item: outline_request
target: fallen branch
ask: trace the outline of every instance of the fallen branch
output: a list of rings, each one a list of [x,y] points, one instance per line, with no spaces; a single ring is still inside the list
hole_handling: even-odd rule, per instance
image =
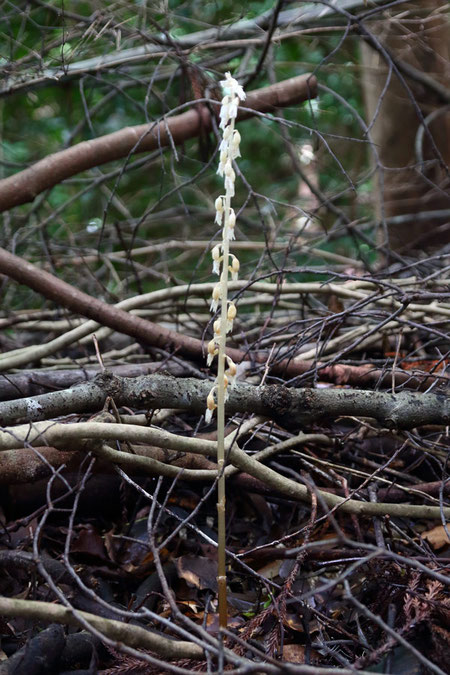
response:
[[[46,447],[35,447],[33,450],[28,448],[11,450],[7,450],[0,453],[0,485],[6,485],[29,484],[48,477],[53,473],[54,469],[64,465],[66,470],[78,470],[80,462],[84,455],[77,452],[67,451],[59,451],[55,448],[44,446]]]
[[[47,602],[6,598],[0,596],[0,614],[4,616],[21,618],[47,622],[55,622],[76,627],[81,623],[77,617],[88,622],[94,628],[110,639],[118,641],[130,647],[150,650],[164,658],[173,660],[185,658],[204,659],[204,651],[200,646],[184,641],[170,640],[162,636],[155,635],[141,627],[99,617],[90,613],[73,610],[67,607]],[[353,675],[355,670],[348,668],[317,668],[316,666],[296,665],[289,668],[289,664],[282,664],[286,672],[302,675]],[[237,656],[228,649],[224,649],[225,655],[236,663],[245,664],[249,673],[251,667],[246,660]],[[261,664],[260,668],[261,672],[278,673],[279,669],[271,665]],[[359,670],[360,675],[370,675],[369,671]],[[241,672],[246,672],[244,667]]]
[[[0,402],[24,397],[32,397],[44,394],[50,391],[62,390],[80,383],[92,380],[100,373],[100,366],[91,365],[85,368],[54,370],[39,369],[12,374],[4,375],[0,374]],[[126,377],[135,377],[156,372],[162,367],[160,362],[148,362],[136,364],[122,364],[109,366],[108,370],[114,374]],[[182,376],[186,374],[186,370],[180,365],[170,360],[164,366],[164,370],[175,376]]]
[[[238,383],[231,389],[226,408],[228,413],[247,412],[275,419],[288,426],[305,424],[347,416],[375,418],[383,427],[408,429],[427,424],[449,425],[450,421],[450,399],[441,394],[406,392],[396,394],[363,390],[335,389],[295,389],[279,385],[261,386]],[[153,375],[125,379],[105,372],[93,380],[65,390],[34,397],[0,403],[0,425],[4,426],[21,419],[32,422],[74,413],[86,413],[100,410],[109,395],[120,406],[154,409],[165,408],[185,409],[201,415],[205,410],[205,401],[211,387],[210,380]]]
[[[135,306],[132,298],[112,306],[81,291],[46,271],[0,248],[0,274],[4,274],[20,283],[28,286],[48,299],[94,321],[91,326],[83,325],[77,327],[70,332],[74,337],[67,341],[64,335],[57,337],[54,342],[58,350],[97,329],[102,324],[147,344],[167,350],[176,349],[183,355],[197,359],[204,359],[204,348],[201,340],[173,331],[124,311],[123,305],[130,309]],[[314,369],[320,372],[320,377],[341,384],[392,386],[393,376],[390,371],[380,370],[370,365],[352,366],[338,364],[334,365],[297,358],[285,359],[271,366],[271,372],[289,377],[299,376]],[[0,360],[0,370],[19,366],[42,357],[42,352],[47,353],[37,347],[31,350],[25,349],[13,353]],[[435,380],[426,373],[422,376],[396,371],[394,379],[395,384],[408,383],[412,387],[428,387]],[[248,352],[233,348],[227,348],[227,353],[236,364],[249,359]],[[251,352],[251,359],[253,363],[267,364],[267,352]],[[347,297],[354,297],[355,291],[350,288],[332,284],[329,290],[338,291]],[[309,292],[309,287],[318,288],[318,284],[300,284],[298,292]],[[266,290],[269,285],[256,282],[252,287],[256,290]],[[185,287],[177,287],[171,295],[183,295],[186,291]],[[202,291],[210,294],[213,285],[203,284]],[[241,282],[232,282],[229,287],[236,289]],[[165,291],[158,291],[162,296]]]
[[[68,446],[80,448],[93,452],[103,459],[123,467],[127,470],[150,475],[159,474],[182,478],[185,473],[197,474],[196,479],[212,479],[211,471],[183,469],[157,461],[153,458],[119,451],[107,445],[104,441],[134,443],[148,443],[175,451],[198,453],[205,456],[216,456],[216,442],[203,439],[180,436],[158,429],[125,424],[94,422],[71,424],[62,424],[51,422],[42,422],[32,426],[26,425],[0,431],[0,448],[46,443],[64,448]],[[317,493],[327,506],[360,516],[384,516],[433,519],[450,518],[450,508],[441,508],[437,506],[366,502],[346,498],[317,489]],[[234,441],[234,434],[230,434],[226,439],[225,446],[229,463],[241,471],[258,479],[274,491],[294,500],[310,502],[310,492],[308,487],[282,475],[241,450]]]
[[[115,620],[103,618],[90,613],[77,610],[48,602],[14,599],[0,597],[0,615],[6,617],[19,617],[41,621],[58,623],[71,626],[78,626],[83,625],[80,619],[86,621],[94,628],[107,637],[135,648],[147,649],[166,659],[179,659],[184,658],[201,659],[205,656],[203,649],[197,645],[186,641],[173,640],[149,631],[144,628]]]

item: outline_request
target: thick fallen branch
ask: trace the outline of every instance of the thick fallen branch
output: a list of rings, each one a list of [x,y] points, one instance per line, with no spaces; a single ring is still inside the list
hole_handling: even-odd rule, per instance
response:
[[[350,416],[374,418],[384,427],[409,429],[426,424],[448,425],[450,421],[450,399],[444,395],[428,393],[402,392],[396,394],[363,390],[335,389],[296,389],[278,385],[260,386],[238,383],[230,390],[226,408],[228,413],[245,412],[272,418],[287,426],[307,424],[318,421],[335,419],[342,416]],[[211,387],[210,380],[153,375],[134,378],[124,378],[105,373],[93,380],[65,390],[34,397],[0,403],[0,425],[5,426],[21,419],[31,422],[74,413],[86,413],[100,410],[108,396],[113,397],[118,406],[153,409],[167,408],[184,409],[200,414],[205,411],[205,401]]]
[[[183,469],[160,462],[150,457],[119,451],[109,446],[104,442],[149,443],[174,451],[198,453],[204,456],[216,456],[216,442],[203,439],[180,436],[158,429],[125,424],[94,422],[71,424],[61,424],[50,422],[41,422],[32,426],[24,425],[0,432],[0,448],[20,447],[24,443],[28,445],[47,443],[61,447],[78,447],[92,452],[107,461],[117,464],[127,470],[145,475],[164,474],[173,477],[191,473],[197,474],[196,479],[211,479],[211,472],[207,471]],[[351,514],[366,516],[383,516],[388,515],[398,517],[439,519],[443,517],[450,518],[450,508],[441,508],[436,506],[365,502],[341,497],[321,490],[316,490],[323,503]],[[310,492],[306,485],[297,482],[278,473],[247,454],[234,442],[234,435],[230,434],[226,440],[228,462],[239,470],[260,480],[275,492],[295,500],[310,502]]]
[[[155,635],[141,627],[103,618],[86,612],[74,611],[61,605],[48,602],[6,598],[0,596],[0,614],[9,617],[20,617],[25,619],[48,622],[54,622],[72,626],[80,625],[79,617],[87,622],[106,637],[131,647],[153,651],[161,657],[174,660],[185,658],[204,659],[204,651],[200,646],[184,641],[178,641]],[[287,673],[302,675],[354,675],[354,670],[350,668],[317,668],[316,666],[283,664],[283,670]],[[239,672],[254,672],[252,664],[225,648],[224,652],[226,657],[236,664],[241,664],[243,669]],[[280,669],[272,665],[260,664],[259,672],[279,673]],[[360,675],[370,675],[369,671],[359,670]]]
[[[0,453],[0,485],[6,485],[29,484],[48,477],[52,474],[53,468],[57,468],[64,464],[67,470],[78,470],[82,457],[81,453],[60,451],[55,448],[46,447],[37,447],[33,450],[29,449],[9,450]]]
[[[179,144],[212,128],[212,121],[210,112],[206,105],[197,105],[181,115],[165,118],[159,123],[127,127],[116,132],[91,140],[82,142],[74,146],[51,155],[39,161],[29,168],[0,181],[0,212],[34,200],[38,194],[79,173],[115,160],[126,158],[131,154],[147,152],[174,144]],[[254,110],[261,113],[272,112],[277,108],[295,105],[317,95],[317,79],[308,73],[249,93],[246,102],[246,106],[239,111],[238,120],[244,120],[254,115]]]
[[[100,372],[100,366],[91,366],[84,368],[80,368],[56,370],[50,370],[40,369],[5,375],[0,374],[0,402],[24,397],[31,397],[41,395],[50,391],[61,390],[83,382],[93,380]],[[162,367],[160,362],[148,362],[147,363],[114,365],[107,368],[114,374],[126,377],[135,377],[156,372]],[[175,376],[182,376],[186,374],[186,370],[174,361],[170,361],[164,365],[164,370]]]
[[[107,637],[132,647],[150,650],[167,659],[175,659],[188,658],[199,659],[203,658],[204,652],[202,648],[195,644],[185,641],[173,640],[149,631],[144,628],[119,621],[103,618],[99,616],[48,602],[43,602],[0,597],[0,615],[7,617],[19,617],[41,621],[55,622],[71,626],[77,626],[81,624],[80,619],[86,621],[94,628]]]
[[[22,671],[28,675],[40,675],[46,672],[48,673],[57,672],[61,655],[64,649],[66,640],[64,630],[60,624],[53,624],[36,635],[32,638],[27,640],[24,646],[7,659],[3,660],[0,666],[0,675],[8,675]]]

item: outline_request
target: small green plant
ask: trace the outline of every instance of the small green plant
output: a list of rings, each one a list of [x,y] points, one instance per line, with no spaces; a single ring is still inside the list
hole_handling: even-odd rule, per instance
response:
[[[225,401],[236,374],[236,365],[226,353],[226,336],[232,329],[237,310],[234,302],[228,300],[228,281],[230,273],[233,280],[237,278],[240,264],[236,256],[230,253],[230,241],[235,239],[234,230],[236,217],[230,202],[235,193],[235,172],[233,168],[233,161],[240,156],[240,134],[235,128],[235,121],[240,100],[245,100],[245,92],[228,71],[225,80],[221,82],[224,92],[220,113],[220,127],[223,131],[223,137],[219,147],[220,159],[217,173],[224,178],[225,194],[218,197],[215,202],[216,214],[215,221],[222,229],[222,242],[212,249],[213,271],[221,278],[212,293],[211,311],[216,313],[220,306],[220,317],[215,320],[213,325],[214,335],[208,346],[207,364],[211,365],[215,357],[218,357],[217,378],[207,398],[206,422],[210,422],[214,410],[217,409],[217,460],[219,476],[218,481],[218,589],[219,623],[221,628],[226,628],[227,622],[226,561],[225,556],[226,531],[225,514],[225,480],[224,471],[225,457],[224,448],[225,426]]]

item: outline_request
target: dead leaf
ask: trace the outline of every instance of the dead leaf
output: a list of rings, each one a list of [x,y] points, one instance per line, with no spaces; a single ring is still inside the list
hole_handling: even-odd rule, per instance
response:
[[[95,527],[90,524],[86,524],[77,528],[72,544],[72,553],[80,554],[103,562],[105,561],[109,562],[109,558],[107,554],[102,536],[100,534]]]
[[[443,526],[439,525],[421,534],[422,538],[426,539],[433,549],[436,550],[441,548],[446,545],[450,544],[450,540]]]
[[[283,648],[283,661],[288,661],[294,663],[305,664],[305,653],[306,649],[303,645],[297,644],[286,644]],[[311,663],[318,663],[320,657],[319,653],[311,649],[310,656]]]
[[[331,312],[335,314],[340,313],[344,310],[344,306],[342,301],[337,295],[333,294],[332,293],[329,297],[328,304],[328,308]]]
[[[202,556],[195,556],[188,555],[177,558],[175,562],[179,577],[183,579],[197,588],[202,589],[210,589],[217,593],[217,562]]]
[[[279,576],[280,568],[284,561],[279,559],[271,561],[259,569],[258,570],[258,574],[259,574],[267,579],[272,580]]]
[[[286,644],[283,648],[283,661],[287,661],[295,663],[305,664],[305,647],[301,645],[297,644]]]
[[[219,615],[209,613],[206,619],[206,630],[212,635],[216,635],[219,631],[220,627],[219,620]],[[227,624],[228,628],[235,629],[237,630],[245,626],[245,622],[243,618],[239,616],[233,616],[228,618]]]

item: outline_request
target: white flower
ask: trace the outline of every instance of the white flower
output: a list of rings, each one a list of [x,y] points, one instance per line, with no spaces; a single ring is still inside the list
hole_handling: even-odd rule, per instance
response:
[[[230,306],[228,307],[227,316],[227,333],[231,333],[233,329],[233,321],[235,320],[237,312],[236,306],[234,302],[230,302]]]
[[[230,140],[232,134],[232,130],[233,131],[231,126],[227,126],[224,131],[223,134],[223,142],[224,140],[226,142]]]
[[[232,331],[233,326],[233,322],[237,314],[237,309],[234,303],[232,302],[231,302],[228,308],[227,312],[227,316],[226,331],[227,333]]]
[[[226,227],[233,228],[234,228],[236,220],[234,209],[230,207],[229,213],[225,223]]]
[[[215,208],[216,210],[215,221],[219,226],[219,228],[222,224],[222,218],[224,210],[223,205],[223,200],[221,196],[215,200]]]
[[[226,169],[226,165],[229,160],[228,157],[228,153],[226,150],[222,150],[220,154],[219,167],[218,165],[217,173],[221,176],[223,176]]]
[[[213,272],[217,274],[218,275],[220,275],[220,260],[221,262],[220,246],[216,244],[212,250],[213,268]]]
[[[235,194],[234,181],[230,180],[231,179],[227,177],[226,179],[225,177],[225,187],[230,197],[233,197]]]
[[[241,156],[240,150],[239,147],[241,139],[240,133],[236,130],[235,130],[232,137],[230,145],[230,151],[231,159],[236,159],[236,158]]]
[[[209,366],[211,365],[214,358],[218,353],[218,349],[215,341],[213,338],[208,344],[207,350],[208,354],[207,359],[207,365]]]
[[[241,85],[232,77],[230,72],[225,72],[225,78],[227,79],[221,81],[220,83],[223,89],[226,94],[233,94],[238,96],[240,100],[245,100],[246,95]]]
[[[237,279],[240,266],[238,258],[230,252],[225,244],[225,240],[233,240],[236,216],[229,200],[234,196],[236,175],[233,166],[233,160],[241,156],[240,149],[241,135],[234,127],[240,100],[244,100],[246,96],[238,82],[227,72],[222,83],[224,91],[220,113],[220,128],[224,131],[219,147],[219,162],[217,173],[224,178],[225,194],[215,200],[215,222],[222,228],[223,243],[214,246],[211,252],[213,263],[213,271],[223,278],[212,290],[211,311],[216,313],[222,303],[222,310],[226,312],[226,321],[223,327],[221,317],[215,318],[213,325],[214,334],[207,347],[207,365],[211,365],[217,354],[226,359],[227,367],[223,375],[223,381],[219,383],[217,378],[207,398],[207,407],[204,420],[209,423],[217,406],[217,391],[219,386],[224,389],[224,400],[228,399],[229,389],[233,386],[237,370],[236,364],[229,357],[222,353],[225,343],[226,333],[232,330],[237,311],[234,302],[226,300],[227,292],[227,281],[230,273],[233,280]],[[223,255],[226,248],[227,256]]]
[[[238,103],[238,99],[234,97],[233,97],[231,101],[228,106],[228,119],[234,119],[237,117]]]
[[[216,285],[213,290],[212,294],[212,298],[211,307],[210,305],[211,312],[216,312],[219,306],[219,302],[221,298],[222,289],[220,284],[216,284]]]
[[[220,119],[220,128],[224,129],[228,123],[230,117],[229,114],[229,109],[231,100],[230,96],[226,96],[221,100]]]
[[[230,388],[234,386],[237,372],[237,366],[229,356],[226,356],[226,358],[228,366],[227,370],[225,372],[228,378]]]
[[[205,415],[205,421],[208,425],[210,423],[214,409],[218,407],[217,406],[215,402],[214,394],[215,388],[216,390],[217,385],[214,385],[214,386],[209,393],[207,397],[207,409]]]
[[[228,378],[226,374],[224,374],[223,379],[223,383],[225,391],[224,402],[226,402],[227,401],[229,397],[228,386],[229,382]]]
[[[235,173],[232,168],[230,160],[228,160],[225,166],[225,189],[227,193],[230,197],[234,196],[235,192],[234,186],[235,180]]]
[[[299,155],[300,159],[300,161],[306,165],[311,164],[309,163],[315,159],[313,148],[310,144],[304,144],[300,149]]]
[[[237,280],[238,278],[238,274],[240,267],[240,263],[237,257],[232,254],[231,253],[232,262],[231,260],[231,265],[229,266],[229,270],[231,274],[232,280]]]

